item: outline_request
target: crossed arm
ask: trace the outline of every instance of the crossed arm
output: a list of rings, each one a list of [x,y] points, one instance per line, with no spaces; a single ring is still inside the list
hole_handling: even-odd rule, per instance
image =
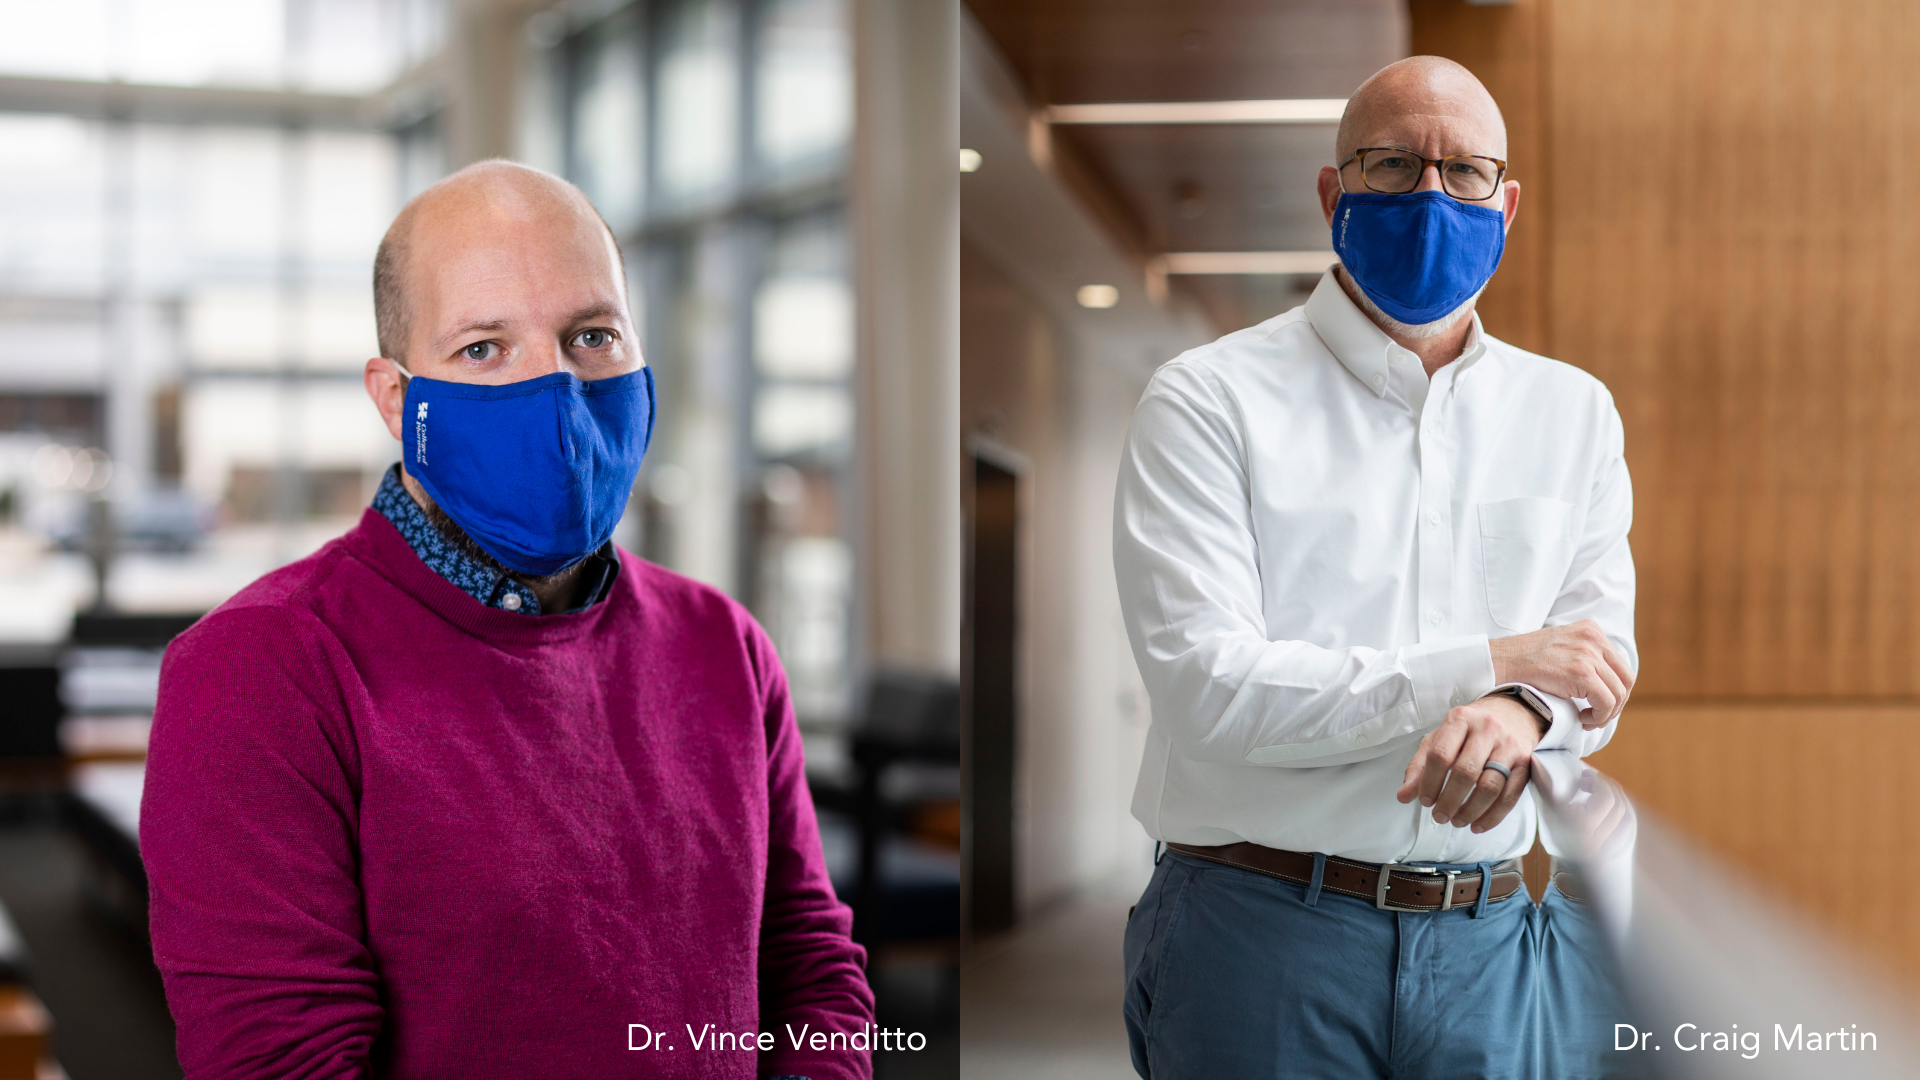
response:
[[[1409,765],[1397,798],[1407,804],[1417,797],[1423,806],[1432,808],[1434,821],[1484,832],[1500,824],[1517,803],[1529,780],[1531,754],[1548,730],[1533,711],[1509,695],[1489,696],[1451,710],[1444,721],[1423,739]],[[1634,683],[1634,672],[1596,622],[1590,620],[1489,641],[1497,685],[1526,684],[1563,699],[1587,698],[1590,707],[1578,713],[1584,731],[1599,731],[1618,718]],[[1487,767],[1489,761],[1508,766],[1510,777]]]
[[[1628,544],[1632,502],[1619,421],[1608,402],[1596,425],[1591,488],[1570,564],[1540,631],[1494,640],[1478,634],[1384,649],[1268,639],[1244,448],[1210,379],[1177,363],[1161,369],[1137,411],[1122,460],[1116,495],[1114,557],[1130,639],[1163,732],[1191,760],[1291,768],[1331,766],[1366,760],[1420,740],[1399,795],[1404,803],[1420,797],[1443,821],[1483,830],[1499,825],[1527,787],[1527,757],[1536,748],[1592,753],[1609,739],[1632,686],[1634,574]],[[1517,682],[1534,688],[1552,706],[1553,720],[1544,732],[1526,705],[1487,692]],[[1512,769],[1511,781],[1484,767],[1489,759]]]

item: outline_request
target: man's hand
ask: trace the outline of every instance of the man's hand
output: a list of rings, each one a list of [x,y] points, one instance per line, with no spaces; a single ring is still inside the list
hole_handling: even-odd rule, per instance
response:
[[[1543,734],[1539,717],[1527,706],[1507,695],[1496,695],[1451,710],[1442,725],[1426,735],[1417,749],[1397,797],[1404,804],[1418,797],[1423,806],[1433,807],[1434,821],[1470,827],[1479,834],[1499,825],[1513,808],[1528,783],[1530,756]],[[1510,778],[1485,767],[1490,760],[1510,768]]]
[[[1585,698],[1591,707],[1580,714],[1582,726],[1589,729],[1601,727],[1619,715],[1631,690],[1635,677],[1625,660],[1612,648],[1598,624],[1591,619],[1489,641],[1496,683],[1524,683],[1563,698]]]

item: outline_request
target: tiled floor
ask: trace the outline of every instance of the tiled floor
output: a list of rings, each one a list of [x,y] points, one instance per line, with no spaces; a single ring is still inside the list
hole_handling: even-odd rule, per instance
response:
[[[901,963],[883,960],[869,975],[876,995],[877,1021],[881,1027],[926,1035],[926,1045],[922,1051],[880,1051],[874,1055],[874,1080],[957,1080],[960,1074],[957,985],[954,968],[948,963]]]
[[[1129,906],[1139,889],[1115,882],[1043,911],[1006,936],[976,943],[970,961],[962,970],[961,1076],[966,1080],[1134,1080],[1121,1013],[1122,981],[1121,940]]]

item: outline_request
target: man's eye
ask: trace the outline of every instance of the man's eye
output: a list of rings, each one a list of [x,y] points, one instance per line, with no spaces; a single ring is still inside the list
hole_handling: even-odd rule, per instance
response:
[[[462,355],[469,360],[478,361],[484,361],[494,358],[497,354],[498,346],[493,341],[481,341],[469,345],[463,348]]]
[[[582,332],[575,337],[574,344],[578,347],[589,349],[599,349],[611,344],[613,337],[610,331],[602,329],[591,329]]]

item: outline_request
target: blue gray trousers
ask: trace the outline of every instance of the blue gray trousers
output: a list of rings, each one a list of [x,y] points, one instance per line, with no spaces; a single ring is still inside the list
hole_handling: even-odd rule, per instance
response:
[[[1170,853],[1161,862],[1125,930],[1125,1012],[1134,1067],[1146,1080],[1264,1080],[1268,1078],[1546,1078],[1568,1080],[1621,1074],[1627,1062],[1610,1048],[1614,1022],[1628,1020],[1617,1007],[1603,942],[1589,912],[1551,889],[1538,907],[1523,893],[1487,906],[1477,919],[1472,908],[1416,913],[1381,912],[1369,901],[1323,891],[1309,904],[1307,886]]]

